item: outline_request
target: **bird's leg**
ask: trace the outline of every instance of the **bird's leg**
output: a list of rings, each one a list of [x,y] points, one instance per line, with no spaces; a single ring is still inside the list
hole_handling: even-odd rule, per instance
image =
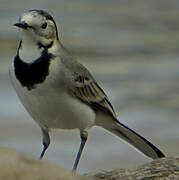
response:
[[[75,161],[74,165],[72,170],[75,171],[76,171],[80,158],[84,147],[88,137],[88,132],[86,131],[80,131],[81,142],[79,150],[76,158]]]
[[[42,138],[43,144],[43,149],[40,156],[40,159],[42,159],[50,143],[50,137],[48,132],[49,131],[42,128],[42,130],[41,128],[42,132],[43,140]]]

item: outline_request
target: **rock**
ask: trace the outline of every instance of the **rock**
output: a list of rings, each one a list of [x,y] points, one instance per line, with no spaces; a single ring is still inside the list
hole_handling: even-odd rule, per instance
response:
[[[148,179],[153,180],[160,180],[162,179],[167,180],[171,180],[179,179],[179,157],[170,157],[155,160],[147,164],[141,166],[134,170],[122,169],[118,169],[109,171],[105,171],[93,174],[89,174],[85,176],[82,176],[75,174],[68,170],[62,168],[56,165],[51,164],[45,161],[35,160],[19,152],[5,148],[0,147],[0,180],[102,180],[100,179],[107,180],[144,180]]]
[[[115,170],[109,171],[104,171],[90,176],[96,177],[99,180],[101,179],[106,180],[178,180],[179,178],[179,158],[177,157],[165,157],[167,158],[158,159],[146,164],[141,166],[134,170],[122,169]]]
[[[70,171],[62,168],[56,165],[53,165],[47,162],[33,159],[28,157],[21,153],[1,147],[0,150],[0,180],[84,180],[88,179],[87,177],[83,177],[78,175],[76,175]],[[88,178],[90,179],[92,179],[92,178]]]

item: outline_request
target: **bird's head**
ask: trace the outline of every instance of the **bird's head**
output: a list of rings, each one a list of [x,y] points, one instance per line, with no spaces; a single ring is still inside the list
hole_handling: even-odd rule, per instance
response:
[[[27,39],[31,41],[34,41],[38,46],[43,47],[48,47],[53,45],[54,41],[58,40],[58,33],[56,24],[54,20],[50,14],[43,10],[30,10],[30,11],[23,13],[19,20],[19,22],[15,24],[14,25],[22,30],[24,40],[25,39]]]

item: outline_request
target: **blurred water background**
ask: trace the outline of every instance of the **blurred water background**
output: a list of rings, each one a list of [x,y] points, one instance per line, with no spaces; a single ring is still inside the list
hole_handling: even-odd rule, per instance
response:
[[[21,104],[14,91],[10,83],[8,72],[8,67],[12,60],[18,46],[19,37],[17,29],[11,25],[17,22],[19,15],[23,12],[29,9],[45,9],[53,15],[58,24],[61,39],[65,46],[88,67],[108,95],[122,122],[135,130],[150,140],[168,156],[178,156],[179,141],[179,40],[179,1],[175,0],[152,0],[148,1],[138,0],[133,1],[127,0],[62,0],[32,0],[28,1],[22,0],[0,0],[0,109],[0,145],[18,150],[36,158],[39,156],[42,147],[41,140],[41,133],[39,127],[34,123]],[[143,156],[117,138],[100,128],[94,128],[90,130],[88,141],[79,166],[79,172],[84,173],[101,169],[124,168],[134,168],[139,165],[151,161]],[[57,130],[51,132],[51,145],[48,150],[44,159],[55,163],[67,168],[71,169],[80,141],[78,130],[71,131]]]

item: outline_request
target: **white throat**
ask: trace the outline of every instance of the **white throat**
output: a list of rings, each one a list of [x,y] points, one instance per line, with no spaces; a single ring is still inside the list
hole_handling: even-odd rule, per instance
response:
[[[26,35],[24,35],[22,41],[21,48],[19,50],[19,55],[22,61],[23,60],[25,62],[30,63],[34,61],[40,57],[41,55],[41,53],[43,49],[40,49],[38,46],[36,41],[32,38]]]

